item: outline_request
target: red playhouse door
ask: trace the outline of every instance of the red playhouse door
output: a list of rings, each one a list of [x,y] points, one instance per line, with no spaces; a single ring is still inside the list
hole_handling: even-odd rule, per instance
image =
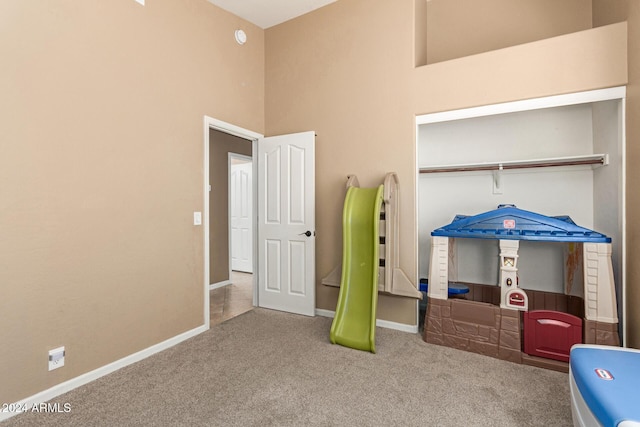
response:
[[[524,352],[529,355],[567,362],[569,361],[569,353],[572,345],[582,342],[582,319],[572,315],[565,313],[547,310],[537,310],[524,313]]]

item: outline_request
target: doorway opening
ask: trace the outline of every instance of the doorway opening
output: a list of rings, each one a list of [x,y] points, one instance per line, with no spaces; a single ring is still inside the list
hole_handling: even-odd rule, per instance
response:
[[[255,192],[249,190],[255,187],[255,164],[252,160],[256,141],[261,135],[209,117],[205,117],[204,178],[204,199],[205,203],[203,223],[205,227],[204,258],[205,324],[210,327],[250,310],[257,304],[255,257],[256,248],[255,237],[256,222],[253,207],[256,202]],[[243,199],[238,199],[236,190],[241,190]],[[242,261],[238,266],[237,259]]]
[[[430,266],[431,231],[450,221],[455,214],[483,212],[500,205],[514,204],[529,211],[568,215],[579,224],[602,232],[613,239],[612,259],[622,343],[626,336],[625,305],[626,282],[625,201],[625,87],[605,89],[546,97],[430,114],[416,117],[417,221],[419,274],[423,278],[428,277]],[[563,263],[546,262],[545,258],[562,259],[562,249],[547,244],[528,248],[520,256],[531,261],[517,272],[520,282],[534,291],[583,296],[581,287],[571,288]],[[498,272],[498,264],[487,264],[485,259],[493,250],[497,257],[498,246],[486,247],[488,241],[481,239],[459,239],[468,241],[450,248],[448,269],[454,272],[448,276],[451,281],[494,285]],[[599,156],[604,157],[600,165],[590,163]],[[466,257],[464,265],[454,261],[461,255]],[[538,265],[553,265],[542,270]],[[433,205],[433,199],[444,203]]]
[[[232,152],[228,152],[227,184],[228,192],[227,204],[228,248],[226,253],[228,262],[228,274],[222,280],[210,285],[210,324],[216,325],[253,309],[253,239],[254,233],[252,188],[253,190],[252,173],[253,164],[251,155],[245,155]],[[211,277],[219,277],[224,271],[223,265],[218,267],[219,272],[213,271],[217,267],[214,263],[224,258],[224,247],[217,234],[222,234],[220,217],[213,215],[210,219],[218,224],[210,224],[212,229],[220,229],[210,235],[210,246],[212,250]],[[226,150],[225,140],[236,137],[215,134],[216,130],[212,130],[211,144],[220,144],[211,148],[212,155],[217,155]],[[250,151],[250,141],[238,141],[229,148],[239,151]],[[210,196],[210,207],[213,200],[220,201],[224,196],[216,194],[213,184]],[[220,159],[211,159],[213,169]],[[217,174],[210,172],[210,177]],[[212,212],[220,209],[211,208]],[[222,253],[214,255],[215,251]]]

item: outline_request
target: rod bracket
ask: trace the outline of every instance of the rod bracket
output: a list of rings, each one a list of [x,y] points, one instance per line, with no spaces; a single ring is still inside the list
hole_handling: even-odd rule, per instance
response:
[[[500,162],[497,169],[493,171],[492,179],[493,185],[493,194],[503,194],[502,181],[502,176],[503,166]]]

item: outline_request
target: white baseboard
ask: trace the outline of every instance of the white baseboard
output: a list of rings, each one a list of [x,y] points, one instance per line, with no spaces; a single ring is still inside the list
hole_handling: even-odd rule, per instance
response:
[[[209,290],[213,290],[218,288],[232,284],[233,283],[229,280],[227,280],[219,282],[211,284],[210,283]]]
[[[10,412],[0,408],[0,422],[22,412],[30,410],[33,406],[50,400],[56,397],[113,372],[151,356],[154,354],[174,346],[185,340],[204,332],[209,328],[203,325],[140,351],[125,357],[109,364],[66,381],[41,392],[21,400],[7,406],[18,409]]]
[[[335,317],[335,311],[328,310],[324,309],[317,309],[316,307],[315,312],[315,314],[318,316],[333,318]]]
[[[418,333],[418,325],[410,325],[378,319],[376,319],[376,326],[384,328],[397,330],[410,333]],[[319,316],[328,317],[332,318],[335,317],[335,311],[328,310],[324,309],[316,309],[315,314]]]

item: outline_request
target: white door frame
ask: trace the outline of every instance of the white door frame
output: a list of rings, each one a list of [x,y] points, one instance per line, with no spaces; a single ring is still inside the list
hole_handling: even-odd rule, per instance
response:
[[[208,116],[204,116],[204,135],[203,186],[204,210],[203,214],[204,236],[204,324],[207,330],[210,328],[210,266],[209,258],[210,248],[210,241],[209,218],[210,214],[209,203],[209,157],[210,151],[209,147],[210,141],[209,134],[211,129],[213,129],[252,141],[252,156],[255,158],[257,147],[257,140],[264,137],[263,135]],[[257,306],[257,275],[253,274],[253,304]],[[253,245],[253,254],[254,272],[256,272],[257,252],[256,243],[257,239],[254,236]],[[257,162],[253,161],[253,187],[257,189]],[[257,192],[255,190],[252,198],[254,206],[257,206]],[[257,230],[257,221],[254,217],[254,230]]]
[[[231,190],[232,185],[231,181],[232,163],[233,159],[240,160],[247,163],[252,163],[252,172],[253,172],[253,157],[236,153],[229,152],[228,155],[228,215],[229,221],[228,225],[229,255],[229,277],[231,277],[232,267],[232,258],[231,256],[233,247],[232,242],[231,205],[231,200],[233,196]],[[256,231],[254,227],[255,224],[252,224],[251,236],[252,248],[256,246],[253,243],[256,236]],[[255,223],[255,205],[251,200],[252,206],[251,215],[254,219],[252,222]],[[251,186],[251,196],[253,200],[253,192],[255,191],[253,183],[253,173],[252,173]],[[253,265],[253,256],[251,262]]]

